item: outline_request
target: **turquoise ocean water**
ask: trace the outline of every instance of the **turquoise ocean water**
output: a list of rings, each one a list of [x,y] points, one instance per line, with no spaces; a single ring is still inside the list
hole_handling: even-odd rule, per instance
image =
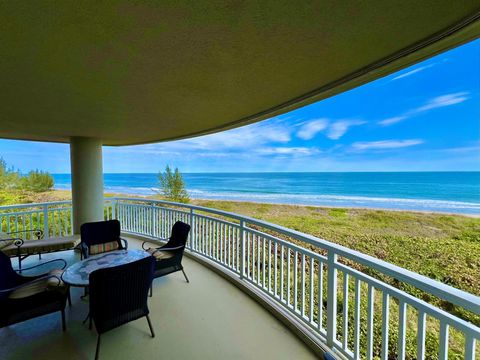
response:
[[[344,207],[360,207],[447,212],[480,215],[480,172],[367,172],[363,173],[187,173],[183,174],[191,198],[210,199],[221,199],[275,203]],[[150,195],[158,191],[157,173],[132,173],[130,174],[104,174],[105,191],[126,194]],[[54,174],[56,189],[71,189],[71,179],[69,174]]]

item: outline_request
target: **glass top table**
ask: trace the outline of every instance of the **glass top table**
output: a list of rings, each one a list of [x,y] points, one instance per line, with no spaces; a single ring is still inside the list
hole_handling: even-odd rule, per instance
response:
[[[91,272],[99,269],[121,265],[139,260],[151,256],[148,252],[141,250],[135,249],[133,250],[119,250],[95,255],[71,265],[66,269],[62,275],[62,280],[66,283],[73,286],[85,287],[89,285],[89,276]]]

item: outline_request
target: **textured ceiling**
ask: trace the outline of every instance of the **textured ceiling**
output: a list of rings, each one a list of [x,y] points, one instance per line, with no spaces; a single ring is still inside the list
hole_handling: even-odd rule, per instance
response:
[[[68,142],[71,136],[100,137],[105,145],[123,145],[183,138],[225,129],[260,120],[336,94],[377,78],[479,36],[479,1],[424,0],[384,1],[324,1],[191,1],[93,2],[8,1],[0,3],[0,137],[48,141]]]

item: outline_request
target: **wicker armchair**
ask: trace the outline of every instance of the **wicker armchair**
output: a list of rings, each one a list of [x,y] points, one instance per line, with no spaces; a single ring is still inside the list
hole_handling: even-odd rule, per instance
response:
[[[180,221],[177,221],[172,228],[171,236],[166,244],[160,247],[148,242],[142,242],[142,248],[152,254],[156,259],[154,278],[158,278],[177,271],[182,271],[182,272],[188,284],[189,280],[182,265],[182,260],[184,251],[190,230],[191,226]]]
[[[101,335],[110,330],[142,317],[146,317],[152,337],[155,336],[149,316],[149,311],[147,303],[148,291],[152,281],[155,261],[153,257],[149,257],[127,264],[109,268],[100,269],[92,272],[89,277],[90,291],[90,313],[98,333],[95,359],[98,359],[100,346]]]
[[[62,259],[51,260],[38,265],[22,269],[27,270],[43,265],[57,261],[63,262],[62,268],[50,271],[41,275],[33,276],[23,276],[18,274],[12,267],[10,258],[0,251],[0,310],[0,328],[41,316],[55,312],[60,311],[62,320],[62,330],[66,331],[65,316],[64,311],[67,299],[71,305],[70,298],[69,287],[61,279],[61,274],[67,263]]]
[[[87,258],[92,255],[115,250],[128,249],[128,242],[120,237],[121,228],[119,220],[109,220],[107,221],[91,222],[82,224],[80,228],[81,237],[81,241],[80,245],[82,257]]]

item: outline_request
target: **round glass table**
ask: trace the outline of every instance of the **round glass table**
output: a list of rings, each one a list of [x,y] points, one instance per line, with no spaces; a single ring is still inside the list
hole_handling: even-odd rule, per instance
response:
[[[135,249],[133,250],[118,250],[91,256],[88,258],[71,265],[66,269],[62,275],[62,280],[66,283],[72,286],[87,287],[89,284],[89,276],[91,272],[99,269],[121,265],[145,258],[152,255],[147,252],[142,250]]]

